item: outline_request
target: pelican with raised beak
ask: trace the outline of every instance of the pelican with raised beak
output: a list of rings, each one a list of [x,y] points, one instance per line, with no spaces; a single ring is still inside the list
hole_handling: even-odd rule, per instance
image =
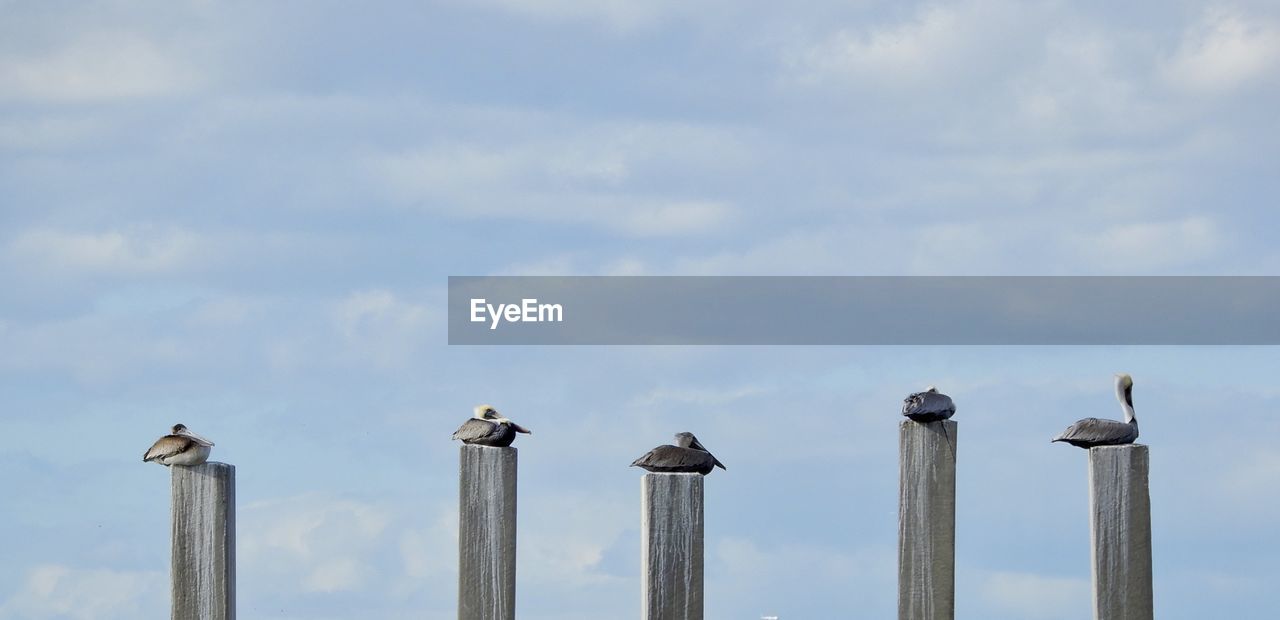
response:
[[[214,443],[192,432],[183,424],[179,423],[173,426],[170,433],[158,439],[144,455],[143,462],[156,462],[166,466],[176,465],[191,466],[206,463]]]
[[[1093,418],[1082,419],[1071,425],[1059,435],[1053,438],[1052,442],[1065,442],[1081,448],[1089,448],[1100,446],[1132,444],[1138,437],[1139,431],[1133,405],[1132,395],[1133,381],[1130,375],[1123,373],[1115,375],[1115,392],[1124,412],[1125,422],[1113,420]]]
[[[707,475],[716,467],[726,469],[724,465],[709,452],[691,432],[681,432],[674,436],[677,445],[664,445],[656,447],[633,462],[632,466],[658,473],[695,473]]]
[[[473,408],[473,418],[468,420],[453,434],[452,439],[461,440],[464,444],[497,447],[506,447],[512,444],[517,433],[532,434],[529,430],[504,417],[490,405],[482,404]]]

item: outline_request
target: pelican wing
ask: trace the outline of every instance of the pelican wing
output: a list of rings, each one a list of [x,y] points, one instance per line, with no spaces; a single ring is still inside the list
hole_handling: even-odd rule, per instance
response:
[[[494,433],[497,429],[498,425],[494,423],[476,418],[471,418],[460,427],[451,437],[455,440],[460,440],[464,442],[469,442],[486,437]]]
[[[167,435],[157,440],[144,455],[143,461],[147,462],[159,459],[167,458],[178,455],[191,449],[196,443],[190,438],[178,435]]]
[[[1093,418],[1088,418],[1077,421],[1052,440],[1074,443],[1095,444],[1103,445],[1108,444],[1130,443],[1136,439],[1138,435],[1136,426],[1121,421]]]
[[[953,401],[949,396],[935,391],[931,392],[920,392],[911,394],[905,399],[902,412],[904,416],[913,417],[925,417],[935,419],[947,419],[954,415],[956,408]]]

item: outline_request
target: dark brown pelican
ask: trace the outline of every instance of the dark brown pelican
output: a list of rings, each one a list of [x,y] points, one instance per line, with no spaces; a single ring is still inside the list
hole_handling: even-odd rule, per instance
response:
[[[1098,446],[1131,444],[1138,438],[1139,432],[1132,399],[1133,381],[1129,374],[1116,374],[1115,381],[1116,395],[1122,406],[1125,416],[1125,422],[1093,418],[1082,419],[1071,425],[1051,441],[1055,442],[1062,441],[1081,448],[1089,448]]]
[[[517,433],[531,434],[531,432],[501,415],[491,405],[477,405],[474,409],[473,417],[466,422],[453,434],[452,439],[460,440],[465,444],[499,447],[506,447],[512,444]]]
[[[674,436],[677,445],[663,445],[655,448],[633,462],[632,466],[640,467],[650,472],[669,473],[698,473],[707,476],[714,467],[727,468],[709,452],[691,432],[681,432]]]
[[[187,466],[198,465],[206,462],[208,458],[214,443],[189,431],[185,425],[177,424],[171,428],[171,434],[166,435],[157,440],[143,456],[143,462],[156,462],[166,466],[177,465]]]
[[[925,391],[911,394],[904,401],[902,414],[912,420],[917,422],[926,423],[949,419],[953,416],[956,410],[954,403],[950,397],[941,393],[933,386],[928,386]]]

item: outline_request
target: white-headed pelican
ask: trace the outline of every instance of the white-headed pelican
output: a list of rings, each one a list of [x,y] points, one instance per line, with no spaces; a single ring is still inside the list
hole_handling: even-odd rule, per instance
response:
[[[1115,388],[1116,396],[1122,406],[1125,416],[1125,422],[1094,418],[1082,419],[1073,424],[1052,440],[1054,442],[1065,442],[1078,447],[1087,448],[1098,446],[1131,444],[1139,437],[1139,431],[1133,405],[1132,395],[1133,381],[1130,375],[1123,373],[1115,375]]]
[[[465,422],[451,437],[456,440],[460,440],[465,444],[499,447],[506,447],[512,444],[517,433],[531,434],[531,432],[501,415],[490,405],[483,404],[476,406],[473,410],[473,417]]]

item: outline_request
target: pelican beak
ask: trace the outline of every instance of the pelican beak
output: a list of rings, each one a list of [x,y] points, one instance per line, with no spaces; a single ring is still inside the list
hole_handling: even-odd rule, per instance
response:
[[[709,452],[695,437],[691,442],[689,447],[700,451]]]
[[[713,456],[714,466],[721,468],[723,470],[727,471],[727,468],[717,459]]]
[[[179,434],[190,438],[202,445],[213,447],[215,444],[207,439],[192,432],[188,429],[184,429],[177,434]]]
[[[510,422],[510,425],[516,432],[526,434],[531,434],[531,431],[513,422]]]

